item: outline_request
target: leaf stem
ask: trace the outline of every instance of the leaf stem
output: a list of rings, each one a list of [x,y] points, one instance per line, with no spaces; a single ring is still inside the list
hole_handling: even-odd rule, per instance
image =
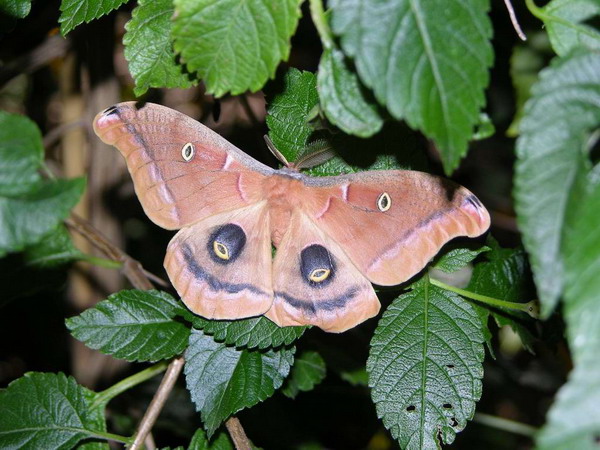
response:
[[[121,262],[110,259],[103,258],[84,253],[79,255],[78,259],[89,263],[98,266],[111,269],[119,269],[124,265]]]
[[[332,33],[327,21],[326,14],[324,11],[322,0],[310,0],[309,5],[311,17],[321,39],[324,49],[330,49],[334,47],[334,42]]]
[[[103,391],[99,392],[93,403],[94,407],[105,404],[113,398],[139,384],[152,378],[166,369],[168,365],[168,361],[163,361],[126,378]]]
[[[534,427],[526,424],[503,418],[479,412],[475,414],[473,421],[485,425],[501,430],[524,436],[531,438],[534,438],[538,430]]]
[[[123,443],[127,445],[131,444],[132,439],[127,437],[111,433],[99,431],[94,431],[86,430],[89,437],[94,438],[99,438],[119,442]]]
[[[537,301],[533,300],[529,302],[525,303],[511,302],[494,298],[462,289],[449,285],[431,277],[429,277],[429,282],[436,286],[456,293],[464,297],[483,303],[493,306],[523,311],[532,317],[538,319],[538,314]]]

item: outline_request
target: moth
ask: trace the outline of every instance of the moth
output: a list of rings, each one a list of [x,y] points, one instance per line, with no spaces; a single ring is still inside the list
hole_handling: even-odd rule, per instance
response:
[[[487,210],[470,191],[448,180],[425,173],[401,170],[375,171],[328,177],[311,177],[288,167],[277,170],[260,163],[208,128],[184,114],[156,104],[128,102],[112,106],[97,115],[94,121],[94,131],[105,143],[116,146],[125,158],[137,195],[148,217],[160,227],[178,231],[168,245],[164,265],[170,280],[188,308],[195,313],[209,319],[236,319],[264,315],[280,326],[315,325],[328,332],[342,332],[376,315],[381,307],[371,283],[386,286],[400,284],[420,272],[446,242],[457,236],[477,237],[489,229],[490,219]]]

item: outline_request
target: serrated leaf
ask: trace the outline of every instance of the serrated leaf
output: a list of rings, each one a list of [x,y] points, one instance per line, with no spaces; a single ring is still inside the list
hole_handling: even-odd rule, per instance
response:
[[[537,449],[542,450],[566,450],[570,449],[585,450],[596,450],[598,446],[598,436],[600,436],[600,416],[598,412],[598,405],[600,401],[600,366],[597,358],[575,367],[569,376],[569,380],[558,392],[555,402],[548,413],[547,422],[536,437]]]
[[[318,104],[318,95],[316,87],[316,77],[311,72],[301,72],[292,68],[283,77],[281,89],[268,99],[268,105],[266,121],[269,128],[269,136],[276,148],[285,156],[288,161],[295,161],[306,146],[308,139],[315,129],[308,122],[314,109]]]
[[[176,62],[170,38],[174,8],[171,0],[139,0],[138,5],[133,11],[131,20],[125,25],[126,31],[123,40],[125,47],[125,57],[129,64],[129,70],[136,82],[134,92],[136,96],[142,96],[150,87],[183,88],[189,88],[194,84]]]
[[[281,385],[288,374],[293,363],[294,349],[259,351],[238,350],[221,343],[217,343],[210,337],[197,330],[192,330],[185,355],[186,363],[184,368],[187,386],[193,401],[200,412],[208,435],[212,435],[216,429],[226,418],[240,410],[254,405],[271,396]]]
[[[468,3],[458,0],[439,0],[424,2],[409,0],[395,0],[384,2],[373,0],[332,0],[332,29],[341,39],[342,48],[346,54],[353,57],[361,80],[372,89],[377,99],[396,118],[406,120],[411,127],[419,129],[434,140],[440,152],[445,171],[448,175],[455,169],[467,151],[467,145],[473,134],[474,126],[478,123],[480,110],[485,103],[484,90],[489,82],[488,69],[494,60],[491,43],[492,27],[488,16],[489,0],[476,0]]]
[[[324,51],[321,57],[318,73],[317,84],[320,102],[322,109],[329,121],[347,133],[362,137],[368,137],[378,132],[383,125],[383,120],[377,109],[377,105],[370,101],[368,91],[360,83],[356,74],[349,69],[341,51],[335,48],[331,48]]]
[[[480,320],[472,306],[457,295],[429,284],[427,278],[413,285],[413,290],[397,298],[382,316],[371,342],[371,350],[367,365],[373,401],[376,405],[378,415],[402,448],[421,448],[434,449],[439,447],[438,436],[446,445],[453,441],[456,433],[462,430],[475,411],[475,403],[481,396],[483,371],[482,362],[484,357],[483,338]]]
[[[480,254],[484,252],[490,251],[490,248],[486,246],[482,246],[475,244],[471,248],[463,246],[457,247],[452,247],[447,251],[438,257],[433,267],[447,273],[452,273],[465,266],[476,258]]]
[[[61,14],[59,18],[59,22],[61,26],[61,33],[64,37],[72,30],[79,25],[83,23],[88,23],[93,20],[101,17],[116,9],[129,0],[62,0],[60,8]]]
[[[272,348],[290,344],[302,336],[307,327],[300,326],[284,327],[280,327],[265,317],[263,316],[232,321],[220,320],[210,320],[188,314],[185,317],[191,320],[194,327],[202,329],[204,333],[212,336],[215,341],[219,342],[223,342],[228,345],[233,345],[237,348],[260,349]]]
[[[302,391],[306,392],[311,390],[325,378],[326,374],[325,362],[318,352],[312,351],[305,351],[296,358],[289,377],[281,392],[288,397],[293,399]]]
[[[21,251],[26,247],[36,243],[51,230],[57,226],[60,221],[66,217],[71,209],[78,201],[85,187],[85,180],[81,178],[69,180],[58,180],[50,182],[41,182],[31,187],[27,193],[12,197],[0,197],[0,257],[9,252]]]
[[[74,337],[83,342],[89,347],[128,361],[156,361],[173,357],[182,353],[186,347],[190,331],[186,326],[172,319],[184,308],[168,294],[158,291],[125,290],[112,295],[92,308],[85,311],[80,315],[67,319],[66,324]]]
[[[514,194],[516,202],[517,217],[524,244],[529,254],[541,303],[543,316],[547,317],[554,309],[564,286],[564,267],[560,248],[569,199],[577,192],[579,180],[587,170],[588,164],[584,150],[589,132],[600,123],[600,57],[598,53],[579,52],[571,57],[555,60],[550,67],[541,72],[539,81],[532,90],[532,96],[526,107],[520,129],[521,135],[517,142],[517,156]]]
[[[233,444],[227,433],[222,431],[218,433],[210,442],[205,431],[200,428],[194,434],[187,450],[233,450],[234,448]]]
[[[93,436],[95,431],[104,431],[104,427],[98,428],[97,411],[91,407],[91,400],[95,397],[94,393],[77,384],[74,378],[62,374],[38,373],[31,372],[12,382],[5,390],[0,391],[0,439],[3,448],[36,449],[42,448],[63,449],[71,449],[82,439]]]
[[[290,48],[290,39],[296,29],[300,14],[300,0],[174,0],[176,12],[172,34],[175,48],[189,69],[197,72],[204,81],[208,92],[219,97],[229,92],[234,95],[240,94],[248,90],[255,91],[261,89],[267,80],[273,77],[280,61],[288,59]]]
[[[43,150],[41,133],[34,122],[23,116],[0,111],[0,196],[12,196],[27,193],[41,178],[38,172],[43,162]]]
[[[36,244],[25,249],[24,256],[24,260],[28,266],[33,266],[47,268],[59,266],[81,258],[83,254],[75,247],[70,235],[64,225],[61,224],[47,234]]]
[[[552,0],[542,8],[536,9],[541,12],[540,18],[544,21],[553,49],[559,56],[564,56],[577,47],[585,47],[589,49],[600,50],[600,34],[597,29],[585,23],[597,19],[600,14],[600,3],[596,0]]]
[[[525,252],[521,249],[502,248],[493,237],[489,236],[487,242],[488,248],[492,250],[485,255],[487,260],[475,265],[470,282],[466,289],[476,293],[507,301],[524,303],[530,299],[529,272]],[[533,353],[533,347],[534,337],[527,326],[530,319],[525,313],[498,309],[490,309],[481,304],[475,302],[474,306],[481,318],[484,328],[484,333],[490,349],[491,334],[487,328],[488,319],[490,314],[493,316],[498,326],[508,325],[516,332],[527,350]]]

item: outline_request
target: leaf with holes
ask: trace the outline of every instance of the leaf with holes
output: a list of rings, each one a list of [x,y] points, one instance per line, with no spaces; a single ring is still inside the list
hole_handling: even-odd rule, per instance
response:
[[[255,91],[261,89],[267,80],[275,75],[275,71],[280,61],[288,59],[290,48],[290,39],[296,29],[300,14],[299,0],[248,0],[241,2],[234,0],[174,0],[175,14],[172,34],[175,48],[189,69],[198,73],[205,83],[207,91],[219,97],[229,92],[234,95],[240,94],[248,90]]]
[[[318,352],[312,351],[305,351],[296,358],[289,377],[286,381],[286,383],[282,389],[282,393],[288,397],[293,399],[302,391],[306,392],[311,390],[325,378],[326,374],[325,362]]]
[[[101,17],[116,9],[128,0],[62,0],[60,8],[61,14],[58,21],[61,25],[61,32],[64,37],[67,34],[80,24],[84,23],[88,23],[93,20]]]
[[[564,285],[564,263],[561,253],[561,244],[569,200],[580,194],[578,190],[582,178],[588,170],[587,155],[581,150],[586,147],[589,135],[600,122],[600,57],[598,53],[578,52],[570,57],[554,60],[550,67],[541,72],[539,81],[532,90],[532,97],[527,103],[520,127],[521,134],[517,142],[517,158],[514,194],[519,226],[523,236],[523,242],[529,254],[544,316],[549,316],[556,306]]]
[[[320,60],[317,83],[321,107],[327,118],[335,125],[347,133],[362,137],[368,137],[378,132],[383,124],[383,120],[377,109],[377,105],[370,100],[368,90],[361,85],[356,74],[349,68],[342,52],[335,48],[324,50]]]
[[[332,2],[332,29],[341,39],[342,50],[354,59],[357,71],[362,81],[373,90],[376,98],[396,118],[405,119],[410,126],[418,129],[434,140],[440,152],[445,171],[448,175],[456,168],[467,151],[467,145],[480,119],[480,111],[485,103],[484,91],[489,81],[488,70],[493,60],[491,41],[492,29],[488,14],[489,0],[476,0],[466,3],[460,0],[433,0],[426,2],[395,0],[384,2],[376,0],[336,0]]]
[[[293,363],[295,349],[288,349],[261,351],[240,350],[216,342],[210,337],[197,330],[192,330],[189,341],[189,346],[185,354],[186,363],[184,368],[187,386],[196,407],[201,413],[204,425],[210,437],[221,423],[231,415],[242,409],[250,407],[270,397],[281,385],[288,374]]]
[[[378,415],[394,437],[398,440],[401,448],[439,448],[438,437],[446,444],[450,444],[458,431],[463,430],[475,411],[475,403],[481,396],[483,371],[482,362],[484,357],[483,338],[479,317],[472,306],[458,295],[431,285],[426,277],[413,285],[413,290],[397,298],[382,316],[371,342],[371,349],[367,364],[373,401],[376,405]]]
[[[176,62],[170,38],[174,8],[171,0],[139,0],[138,5],[133,11],[131,20],[125,25],[126,31],[123,40],[125,47],[125,57],[129,63],[129,70],[136,82],[134,93],[138,96],[142,95],[151,87],[181,88],[183,89],[191,87],[193,83]]]
[[[27,193],[33,185],[40,182],[41,178],[38,172],[42,166],[44,153],[41,134],[36,124],[26,117],[18,115],[0,111],[0,196],[12,196]]]
[[[260,349],[272,348],[290,344],[302,336],[307,327],[300,326],[280,327],[265,317],[263,316],[231,321],[221,320],[208,320],[198,316],[193,315],[190,313],[183,316],[187,319],[191,321],[195,328],[202,329],[204,333],[212,336],[215,341],[222,342],[229,345],[233,345],[237,348]]]
[[[36,449],[41,448],[70,449],[83,439],[95,436],[97,431],[105,432],[105,424],[98,421],[99,414],[103,417],[103,405],[92,406],[96,394],[77,384],[74,378],[62,374],[38,373],[31,372],[12,382],[6,389],[0,391],[0,439],[3,448]]]
[[[552,46],[558,55],[564,56],[577,47],[584,47],[595,50],[600,50],[600,32],[595,28],[587,23],[598,19],[600,15],[600,2],[596,0],[552,0],[542,8],[535,8],[534,12],[544,21]]]
[[[190,331],[188,327],[172,319],[181,312],[184,308],[168,294],[160,291],[125,290],[113,295],[77,316],[67,319],[66,323],[73,336],[90,347],[112,356],[130,361],[155,361],[169,358],[181,354],[186,347]]]
[[[32,186],[27,193],[9,197],[0,196],[0,257],[9,252],[21,251],[25,248],[38,242],[53,229],[68,215],[71,209],[78,201],[85,187],[85,179],[79,178],[70,180],[58,180],[47,182],[40,182]]]
[[[308,139],[315,129],[308,122],[311,118],[311,114],[318,104],[318,96],[316,88],[316,77],[311,72],[301,72],[295,69],[290,69],[283,78],[281,89],[267,97],[268,107],[266,121],[269,128],[269,136],[277,149],[285,156],[288,161],[294,161],[306,146]]]

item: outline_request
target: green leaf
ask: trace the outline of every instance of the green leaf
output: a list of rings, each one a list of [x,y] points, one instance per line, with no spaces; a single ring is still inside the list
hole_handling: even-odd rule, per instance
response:
[[[230,92],[234,95],[241,94],[247,90],[256,91],[262,88],[267,79],[274,77],[276,68],[281,60],[287,60],[290,49],[290,39],[296,29],[300,14],[300,0],[174,0],[176,15],[172,33],[175,48],[191,71],[197,71],[205,83],[207,91],[218,97]]]
[[[38,172],[43,162],[44,153],[41,134],[36,124],[26,117],[0,111],[0,196],[12,196],[25,193],[42,179]]]
[[[596,450],[598,446],[598,436],[600,436],[600,417],[598,413],[598,405],[600,401],[600,366],[596,357],[595,361],[589,360],[584,364],[577,365],[569,376],[569,380],[558,392],[555,402],[548,413],[547,422],[537,436],[537,449],[542,450],[572,449],[583,450]]]
[[[577,47],[585,47],[596,50],[600,50],[600,33],[592,26],[585,23],[597,19],[600,14],[600,3],[596,0],[553,0],[542,8],[534,8],[533,12],[544,22],[553,48],[558,55],[564,56]]]
[[[204,333],[213,336],[213,339],[218,342],[223,342],[228,345],[233,345],[237,348],[260,349],[272,348],[290,344],[302,336],[307,327],[300,326],[284,327],[280,327],[265,317],[263,316],[232,321],[220,320],[209,320],[188,314],[183,317],[191,320],[194,327],[202,329]]]
[[[487,243],[491,251],[486,254],[487,261],[476,264],[469,284],[466,289],[476,293],[507,301],[524,303],[530,300],[531,291],[529,279],[530,275],[525,252],[521,249],[502,248],[493,237],[489,236]],[[491,313],[499,327],[500,326],[508,325],[517,333],[526,349],[533,354],[533,343],[535,339],[527,325],[531,320],[527,314],[518,312],[499,309],[490,309],[481,304],[475,302],[474,306],[479,314],[483,323],[486,340],[490,346],[491,335],[486,326]]]
[[[0,257],[9,252],[19,251],[39,241],[49,232],[57,226],[60,221],[66,217],[71,209],[78,201],[85,187],[85,179],[80,178],[69,180],[58,180],[50,182],[41,182],[31,187],[30,192],[12,197],[0,197]]]
[[[31,0],[3,0],[0,4],[0,32],[4,33],[12,30],[13,29],[17,19],[21,19],[25,17],[30,13],[31,7]]]
[[[74,245],[70,235],[65,227],[61,224],[47,234],[38,242],[32,246],[26,248],[24,254],[24,260],[27,265],[46,268],[59,266],[76,260],[80,259],[83,255]]]
[[[326,374],[325,362],[318,352],[312,351],[305,351],[297,357],[291,370],[290,376],[286,381],[286,383],[281,392],[288,397],[293,399],[302,391],[306,392],[311,390],[325,378]]]
[[[491,249],[486,246],[481,246],[477,244],[469,245],[474,248],[464,247],[466,246],[452,247],[438,258],[433,267],[447,273],[451,273],[456,271],[465,266],[477,257],[481,253],[489,251]]]
[[[332,2],[332,30],[341,37],[342,48],[346,54],[353,57],[361,80],[374,91],[375,96],[397,119],[405,119],[411,127],[419,129],[434,140],[440,152],[445,171],[448,175],[455,169],[467,151],[467,145],[479,120],[480,110],[485,102],[484,90],[489,82],[488,69],[494,60],[490,41],[492,29],[488,14],[489,0],[475,0],[468,3],[458,0],[432,0],[424,3],[411,0],[395,0],[384,2],[373,0],[337,0]]]
[[[318,104],[318,95],[316,87],[316,77],[311,72],[301,72],[292,68],[284,76],[280,88],[275,94],[268,97],[268,105],[266,121],[269,128],[269,136],[276,148],[285,156],[288,161],[294,161],[306,146],[308,139],[315,129],[308,123],[315,108]]]
[[[128,361],[156,361],[173,357],[182,353],[186,347],[190,331],[186,326],[172,319],[184,308],[166,293],[158,291],[125,290],[112,295],[103,301],[79,315],[66,320],[67,326],[75,338],[85,343],[89,347]]]
[[[321,107],[329,121],[347,133],[363,137],[368,137],[378,132],[383,124],[383,120],[375,104],[368,98],[368,92],[360,83],[356,74],[349,68],[342,52],[335,48],[324,50],[319,65],[317,84]]]
[[[187,386],[193,400],[201,414],[207,432],[210,437],[221,423],[231,415],[244,408],[250,407],[270,397],[281,385],[288,374],[293,363],[293,356],[295,349],[283,349],[279,351],[257,351],[239,350],[214,341],[212,337],[204,335],[201,331],[192,330],[188,348],[185,354],[186,363],[184,368]]]
[[[58,21],[61,25],[61,33],[64,37],[72,30],[79,25],[83,23],[88,23],[93,20],[101,17],[116,9],[129,0],[62,0],[60,8],[61,14]]]
[[[98,428],[98,412],[91,407],[91,400],[95,397],[94,393],[77,384],[74,378],[62,374],[38,373],[31,372],[12,382],[5,390],[0,391],[0,439],[3,448],[36,449],[42,448],[63,449],[72,449],[80,440],[94,435],[96,431],[104,431],[104,427]]]
[[[564,283],[564,264],[560,250],[567,207],[572,196],[577,194],[580,177],[587,171],[588,164],[585,149],[590,131],[600,123],[600,57],[598,53],[579,52],[567,58],[556,59],[550,67],[541,72],[539,81],[532,90],[532,96],[525,107],[525,114],[521,123],[521,135],[517,142],[517,157],[514,193],[519,227],[522,232],[524,245],[529,254],[542,308],[542,314],[547,317],[553,310],[560,296]]]
[[[139,0],[138,5],[133,11],[131,20],[125,25],[126,31],[123,40],[125,47],[125,57],[129,64],[129,69],[136,82],[134,92],[136,96],[142,96],[150,87],[183,88],[189,88],[194,84],[176,62],[170,38],[174,8],[171,0]]]
[[[233,444],[227,433],[222,431],[217,433],[216,437],[209,441],[205,431],[200,428],[194,433],[194,435],[187,450],[233,450],[234,448]]]
[[[481,396],[482,361],[484,357],[483,336],[478,315],[470,304],[457,295],[429,284],[427,278],[413,285],[413,290],[397,298],[382,316],[371,342],[371,350],[367,365],[369,380],[378,415],[402,448],[422,448],[433,449],[439,447],[438,436],[446,445],[453,441],[457,432],[465,428],[468,419],[472,418],[475,410],[475,403]]]

